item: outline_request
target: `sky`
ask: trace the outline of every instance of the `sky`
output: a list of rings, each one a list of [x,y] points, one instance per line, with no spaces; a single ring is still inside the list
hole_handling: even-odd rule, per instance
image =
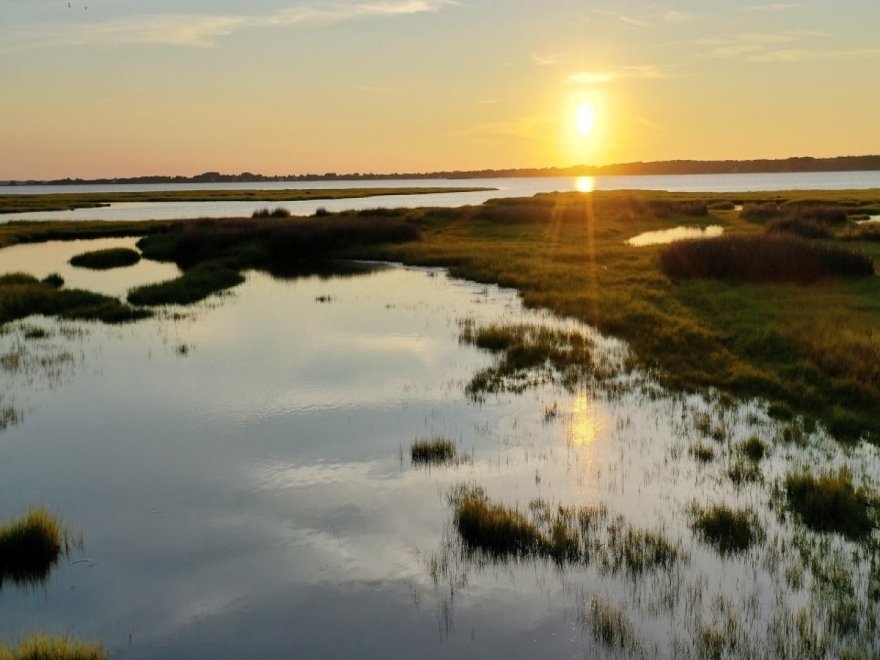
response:
[[[711,0],[676,0],[649,3],[624,0],[279,0],[0,0],[0,179],[85,178],[210,172],[275,174],[434,171],[439,170],[559,166],[676,159],[736,159],[880,154],[880,46],[875,33],[880,23],[880,1],[862,0],[778,2]],[[596,118],[588,136],[578,131],[578,108],[588,104]]]

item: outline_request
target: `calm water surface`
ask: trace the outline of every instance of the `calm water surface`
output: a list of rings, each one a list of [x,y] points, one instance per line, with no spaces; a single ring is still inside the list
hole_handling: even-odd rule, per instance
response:
[[[480,204],[491,198],[527,197],[541,192],[638,189],[689,192],[734,192],[809,189],[851,189],[880,188],[880,172],[832,172],[828,173],[679,175],[588,177],[403,180],[292,182],[201,184],[174,184],[51,186],[0,186],[0,194],[29,194],[122,191],[207,190],[249,189],[268,190],[309,188],[320,189],[394,187],[485,187],[495,189],[489,192],[447,193],[427,195],[392,195],[369,198],[283,202],[199,202],[114,204],[106,208],[69,211],[9,214],[0,214],[0,223],[15,220],[138,220],[207,217],[248,217],[257,209],[282,206],[295,215],[312,215],[319,208],[336,211],[382,207],[451,207]]]
[[[529,322],[574,329],[593,337],[600,352],[619,360],[627,348],[578,325],[524,310],[515,292],[451,279],[444,272],[390,266],[359,277],[280,280],[253,271],[232,293],[137,324],[118,327],[28,319],[50,331],[48,339],[24,340],[21,322],[0,337],[0,354],[22,354],[21,366],[4,371],[0,403],[20,409],[24,420],[0,433],[0,520],[42,503],[84,536],[85,548],[59,563],[46,584],[26,590],[5,584],[0,592],[0,639],[11,639],[36,629],[101,640],[118,658],[457,657],[604,657],[608,651],[590,634],[590,599],[600,596],[620,606],[651,655],[671,656],[676,645],[692,653],[695,631],[718,620],[711,604],[725,598],[748,639],[764,640],[773,617],[811,602],[810,592],[779,577],[800,556],[761,549],[743,557],[721,558],[693,537],[686,512],[688,504],[721,500],[755,506],[770,539],[791,537],[793,525],[771,513],[765,481],[735,486],[726,475],[736,450],[719,442],[717,463],[703,467],[688,452],[702,438],[693,420],[716,413],[735,442],[757,432],[769,440],[777,432],[760,405],[716,409],[700,397],[669,397],[655,387],[614,393],[549,386],[474,402],[465,397],[465,385],[493,356],[458,342],[459,320]],[[635,578],[543,562],[475,563],[455,545],[447,494],[460,483],[480,484],[494,500],[524,509],[536,496],[563,505],[602,504],[640,528],[661,532],[680,545],[687,558],[676,570]],[[855,465],[867,481],[880,474],[875,454],[863,447],[846,454],[818,433],[810,450],[777,445],[761,470],[771,485],[793,462]],[[0,251],[0,270],[64,271],[66,258],[93,245],[48,245]],[[466,464],[427,470],[411,465],[407,450],[415,438],[448,435],[470,459]],[[131,275],[105,271],[106,291],[117,294],[133,282],[169,276],[157,270]],[[846,545],[837,539],[824,552],[844,552]]]

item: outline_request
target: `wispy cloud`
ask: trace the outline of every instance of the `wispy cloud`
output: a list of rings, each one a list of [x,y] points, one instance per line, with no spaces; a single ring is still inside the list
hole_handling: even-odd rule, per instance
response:
[[[557,64],[560,56],[560,54],[556,53],[554,54],[543,55],[539,54],[532,54],[532,58],[534,62],[540,66],[552,66]]]
[[[568,83],[582,85],[593,85],[609,83],[619,79],[659,79],[671,77],[669,73],[654,65],[632,65],[630,66],[621,66],[603,70],[574,72],[568,76]]]
[[[651,28],[655,26],[647,21],[629,16],[594,8],[593,13],[612,18],[629,27],[646,28]]]
[[[829,36],[828,33],[812,30],[792,30],[776,32],[757,32],[741,33],[727,37],[700,40],[699,44],[709,47],[709,56],[733,59],[738,58],[750,60],[760,57],[772,51],[791,50],[787,46],[808,40]]]
[[[330,24],[364,19],[402,16],[437,12],[449,6],[457,4],[456,0],[379,0],[375,2],[337,3],[325,3],[292,7],[268,15],[218,15],[175,13],[155,14],[141,14],[112,20],[68,25],[49,24],[18,27],[0,39],[0,52],[55,46],[80,46],[84,45],[117,46],[131,44],[171,45],[204,48],[212,47],[221,39],[243,30],[265,28],[279,28],[313,24]]]
[[[458,138],[474,138],[495,140],[500,139],[506,140],[511,138],[524,140],[539,139],[545,135],[548,126],[552,125],[556,118],[543,115],[531,115],[503,121],[487,122],[471,126],[451,132],[451,136]]]
[[[695,14],[674,10],[668,10],[661,15],[664,22],[670,25],[680,25],[691,21],[695,18]]]
[[[773,3],[771,4],[753,5],[744,8],[744,12],[749,13],[772,12],[792,10],[800,6],[794,3]]]

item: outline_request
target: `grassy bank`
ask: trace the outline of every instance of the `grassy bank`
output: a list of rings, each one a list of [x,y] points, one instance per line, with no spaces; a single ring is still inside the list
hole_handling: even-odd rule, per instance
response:
[[[146,310],[137,309],[114,298],[91,292],[77,289],[64,289],[62,279],[56,275],[39,280],[30,275],[18,273],[16,274],[0,275],[0,325],[34,314],[70,319],[89,320],[96,320],[108,323],[124,323],[146,318],[150,313]]]
[[[485,191],[492,188],[466,187],[392,187],[386,188],[295,189],[273,190],[200,190],[134,192],[66,192],[35,195],[27,194],[0,194],[0,213],[46,212],[71,210],[83,208],[97,208],[116,203],[247,201],[262,202],[272,202],[347,199],[394,195],[417,195]]]

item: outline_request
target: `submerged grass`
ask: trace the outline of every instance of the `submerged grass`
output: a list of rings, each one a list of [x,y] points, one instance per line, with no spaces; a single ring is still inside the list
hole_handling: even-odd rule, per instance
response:
[[[36,635],[20,641],[15,647],[0,646],[0,660],[106,660],[108,655],[105,649],[99,644],[76,641],[66,637],[58,637],[46,635]]]
[[[851,539],[865,538],[876,526],[875,516],[878,503],[876,496],[869,492],[864,487],[856,489],[853,484],[851,474],[844,467],[836,472],[824,472],[817,477],[808,471],[789,473],[785,479],[785,489],[788,505],[806,525],[818,531],[837,532]]]
[[[448,439],[440,437],[417,439],[411,446],[410,451],[411,459],[414,464],[425,465],[438,465],[452,462],[456,459],[457,449],[455,443]]]
[[[22,517],[0,525],[0,587],[6,579],[18,584],[36,583],[45,579],[61,555],[69,551],[69,533],[55,517],[42,508],[31,509]]]
[[[137,251],[127,248],[109,248],[76,255],[70,259],[70,265],[97,270],[103,270],[129,266],[133,265],[139,262],[141,257]]]

